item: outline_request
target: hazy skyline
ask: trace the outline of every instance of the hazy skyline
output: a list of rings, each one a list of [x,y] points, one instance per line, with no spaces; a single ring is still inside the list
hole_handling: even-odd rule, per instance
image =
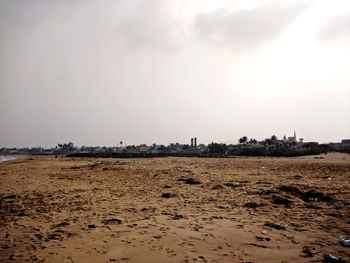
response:
[[[116,145],[120,140],[128,144],[177,142],[188,143],[191,137],[198,137],[198,143],[222,142],[235,143],[243,135],[261,140],[274,134],[279,137],[292,135],[294,130],[307,141],[334,142],[350,137],[350,0],[307,0],[273,1],[259,0],[95,0],[2,0],[0,4],[0,147],[43,146],[48,147],[70,141],[78,145]]]

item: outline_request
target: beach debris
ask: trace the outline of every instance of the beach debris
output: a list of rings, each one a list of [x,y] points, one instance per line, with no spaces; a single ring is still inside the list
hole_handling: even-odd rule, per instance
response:
[[[350,247],[350,239],[346,237],[342,238],[340,240],[341,245],[345,247]]]
[[[116,218],[112,218],[110,219],[105,219],[101,221],[103,224],[114,225],[123,223],[122,222],[122,220]]]
[[[324,254],[323,257],[323,262],[328,263],[346,263],[346,261],[340,258],[333,256],[335,255],[329,254]]]
[[[163,198],[169,198],[177,196],[176,195],[172,193],[166,192],[168,193],[164,193],[160,196]]]
[[[197,179],[188,177],[182,177],[180,178],[176,181],[181,181],[185,183],[186,184],[192,185],[201,184],[201,181]]]
[[[271,222],[265,222],[264,225],[265,226],[279,230],[286,230],[286,227],[279,224],[278,224]]]
[[[299,198],[306,202],[314,201],[329,202],[333,201],[333,198],[330,196],[318,191],[314,190],[313,189],[308,191],[304,192],[298,188],[294,186],[287,185],[283,185],[279,187],[278,188],[279,191],[291,194],[294,196]]]
[[[44,238],[43,234],[39,233],[34,234],[34,236],[39,240],[43,240]]]
[[[286,205],[284,206],[289,207],[293,202],[293,201],[285,197],[283,197],[279,195],[273,195],[272,200],[273,203],[277,205]]]
[[[332,197],[321,192],[319,192],[315,190],[310,190],[302,194],[301,199],[303,199],[305,201],[314,201],[329,202],[333,201],[333,199]]]
[[[70,225],[68,221],[69,220],[65,220],[60,223],[52,226],[51,228],[54,228],[65,227],[69,225]]]
[[[21,210],[18,214],[18,216],[22,217],[24,216],[28,216],[31,214],[26,210]]]
[[[245,245],[255,246],[256,247],[263,248],[267,248],[267,246],[259,244],[253,243],[248,243]]]
[[[256,184],[267,185],[271,185],[272,183],[272,182],[265,180],[259,180],[255,182]]]
[[[302,250],[303,255],[301,256],[304,257],[312,257],[320,252],[316,252],[315,249],[315,248],[307,246],[304,246]]]
[[[307,203],[305,206],[305,208],[314,209],[320,209],[320,207],[316,204],[318,203],[314,202],[312,203]]]
[[[47,237],[47,240],[45,241],[52,240],[61,240],[63,239],[61,235],[57,233],[51,233],[53,234],[49,234]]]
[[[247,202],[249,203],[244,204],[244,207],[249,208],[251,208],[256,209],[254,208],[265,206],[265,204],[261,203],[251,202]]]
[[[243,184],[239,182],[230,182],[223,184],[228,187],[235,188],[243,186]]]
[[[158,209],[154,207],[144,207],[140,209],[140,211],[148,213],[153,213]]]
[[[217,184],[213,187],[211,188],[214,190],[223,190],[225,187],[224,186],[220,184]]]
[[[256,240],[261,241],[269,241],[272,239],[269,237],[256,236]]]
[[[183,219],[187,218],[187,217],[177,212],[162,212],[163,215],[165,215],[169,216],[169,219],[176,220]]]
[[[331,212],[327,212],[326,215],[338,218],[342,218],[343,216],[343,214],[339,211],[329,211]]]
[[[10,199],[11,200],[16,198],[16,195],[14,194],[9,194],[11,195],[3,196],[3,199]]]
[[[172,219],[175,220],[183,219],[184,217],[182,214],[176,213],[172,215]]]

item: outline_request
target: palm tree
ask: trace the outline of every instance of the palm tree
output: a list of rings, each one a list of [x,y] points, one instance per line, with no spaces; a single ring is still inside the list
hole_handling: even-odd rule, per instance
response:
[[[278,140],[277,136],[273,135],[272,135],[270,139],[272,140],[270,141],[277,141]]]
[[[252,138],[249,140],[249,143],[254,144],[258,143],[257,142],[257,140]]]
[[[248,137],[246,136],[241,137],[239,140],[238,140],[240,144],[244,144],[248,141]]]

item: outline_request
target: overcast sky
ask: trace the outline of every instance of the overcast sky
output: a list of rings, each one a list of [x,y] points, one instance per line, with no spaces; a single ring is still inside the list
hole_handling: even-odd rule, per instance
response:
[[[250,0],[37,0],[0,0],[0,147],[21,146],[54,146],[60,143],[71,141],[78,145],[114,145],[121,140],[127,144],[180,142],[188,144],[191,137],[197,137],[199,143],[217,142],[236,143],[238,138],[244,135],[258,139],[263,139],[273,134],[280,138],[285,134],[290,137],[294,131],[306,141],[335,142],[350,137],[350,0],[289,0],[280,1]]]

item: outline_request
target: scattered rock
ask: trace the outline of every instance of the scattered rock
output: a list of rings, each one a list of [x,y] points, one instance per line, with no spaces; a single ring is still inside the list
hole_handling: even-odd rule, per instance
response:
[[[272,239],[269,237],[256,236],[256,239],[259,241],[269,241]]]
[[[279,195],[273,195],[272,200],[273,204],[280,205],[286,205],[284,206],[289,207],[293,202],[293,201],[285,197],[283,197]]]
[[[115,218],[111,218],[113,219],[105,219],[101,221],[103,224],[114,225],[121,224],[122,222],[122,220]]]
[[[238,182],[234,183],[233,182],[230,182],[223,184],[228,187],[235,188],[243,186],[242,185],[242,184]]]
[[[6,249],[11,248],[6,244],[1,244],[0,247],[2,249]]]
[[[15,199],[16,197],[16,195],[15,194],[12,194],[10,195],[5,196],[2,198],[7,200],[10,199]]]
[[[146,208],[148,207],[144,207],[139,210],[143,212],[148,212],[153,213],[158,209],[154,207],[150,207]]]
[[[256,209],[254,208],[265,206],[265,204],[261,203],[257,204],[259,203],[253,202],[249,202],[243,205],[245,206],[243,207],[250,208]]]
[[[291,194],[294,196],[299,198],[306,202],[312,201],[316,201],[329,202],[333,201],[333,198],[330,196],[318,191],[314,190],[310,190],[306,192],[304,192],[298,188],[294,186],[289,186],[283,185],[279,187],[278,188],[279,191]]]
[[[94,224],[90,224],[89,223],[88,228],[93,229],[91,228],[96,228],[96,225]]]
[[[168,193],[164,193],[160,196],[163,198],[169,198],[177,196],[176,195],[172,193],[170,193],[166,192]]]
[[[326,213],[326,215],[338,218],[342,218],[343,216],[341,212],[339,211],[333,211]]]
[[[21,210],[18,214],[18,216],[22,217],[24,216],[28,216],[31,214],[26,210]]]
[[[269,185],[273,184],[271,183],[273,182],[263,180],[260,180],[256,181],[256,184]]]
[[[226,187],[222,186],[224,185],[219,184],[215,185],[212,189],[215,190],[222,190]]]
[[[65,227],[69,225],[70,225],[68,221],[62,221],[61,223],[54,225],[50,228],[53,228]]]
[[[172,219],[177,220],[182,219],[185,217],[181,214],[176,213],[172,215]]]
[[[227,209],[232,208],[230,206],[226,205],[219,205],[221,204],[215,206],[220,209]]]
[[[45,237],[41,234],[36,233],[36,234],[33,235],[39,240],[43,240],[44,238]]]
[[[267,227],[273,228],[279,230],[286,230],[286,227],[279,224],[278,224],[271,222],[267,222],[263,225],[265,226],[269,226]]]
[[[300,197],[305,201],[316,201],[329,202],[333,201],[333,199],[332,197],[321,192],[319,192],[315,190],[310,190],[306,192]]]
[[[49,234],[47,237],[47,240],[62,240],[63,239],[61,235],[57,233],[51,233],[53,234]]]
[[[249,245],[261,248],[267,248],[267,246],[259,244],[253,243],[249,243],[246,245]]]
[[[185,183],[186,184],[192,185],[201,184],[201,181],[197,179],[185,177],[182,177],[177,180],[177,181],[181,181]]]
[[[305,206],[305,208],[312,209],[322,209],[316,204],[318,203],[313,202],[311,203],[307,203]]]
[[[36,255],[32,255],[31,257],[31,261],[34,262],[39,260],[40,258],[39,259]]]

